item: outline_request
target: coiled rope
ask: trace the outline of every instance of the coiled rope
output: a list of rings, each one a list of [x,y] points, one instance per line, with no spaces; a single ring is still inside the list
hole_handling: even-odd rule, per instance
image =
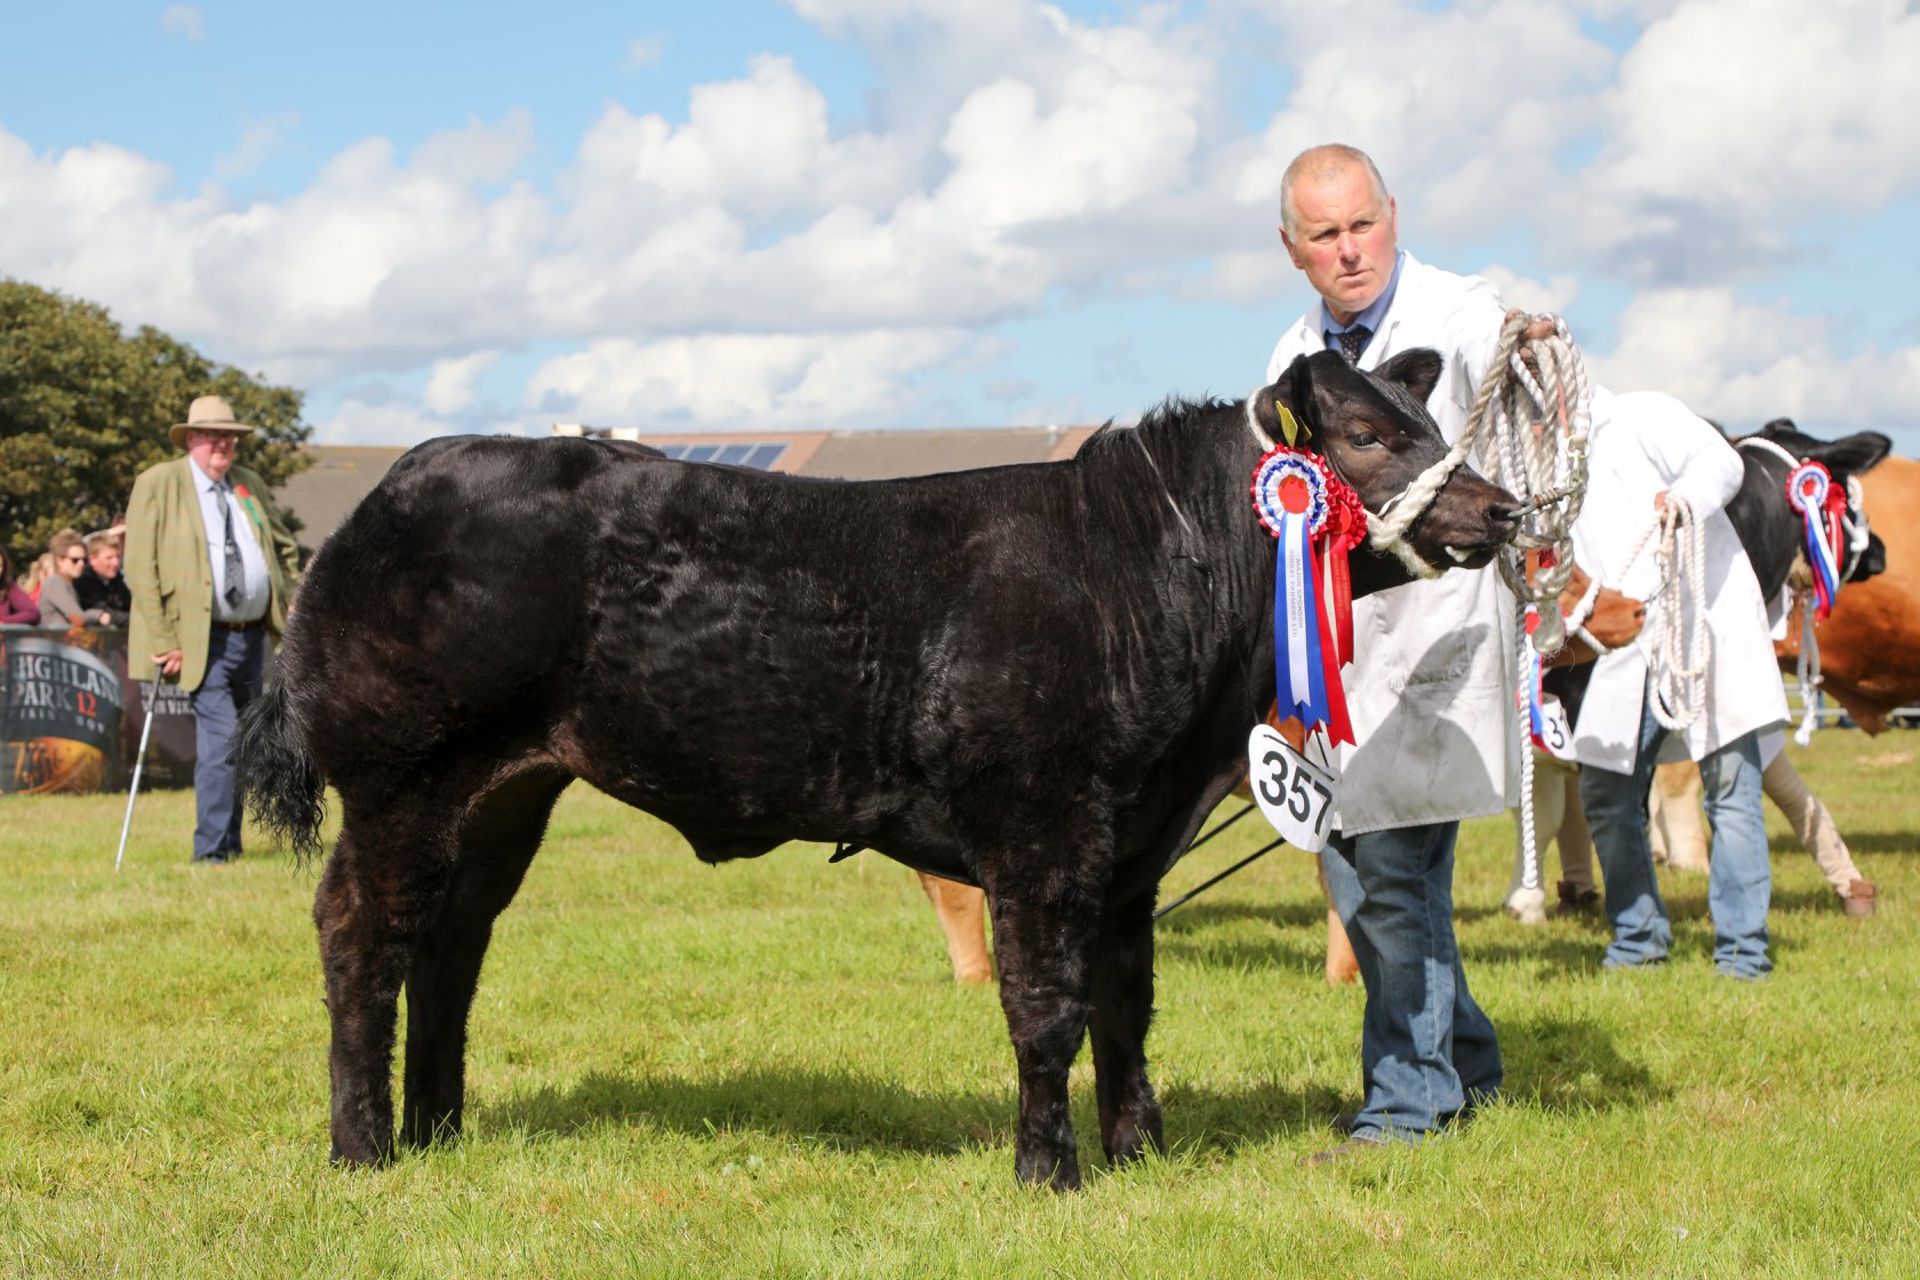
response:
[[[1552,334],[1529,340],[1524,336],[1537,318],[1515,312],[1504,321],[1495,350],[1462,432],[1447,454],[1369,521],[1369,542],[1375,549],[1395,554],[1415,575],[1429,579],[1441,573],[1414,552],[1404,535],[1432,503],[1453,472],[1479,448],[1493,480],[1519,498],[1517,533],[1499,560],[1503,578],[1522,601],[1539,605],[1558,598],[1573,573],[1572,528],[1584,501],[1590,421],[1590,393],[1583,362],[1562,320],[1552,316]],[[1531,642],[1544,654],[1560,647],[1565,635],[1558,606],[1539,609],[1542,621]],[[1542,551],[1538,570],[1530,583],[1525,573],[1526,551]]]
[[[1526,339],[1535,318],[1516,312],[1504,322],[1495,355],[1477,393],[1461,437],[1442,464],[1450,474],[1483,437],[1489,442],[1491,478],[1519,499],[1519,528],[1498,561],[1501,576],[1517,597],[1515,652],[1551,653],[1563,646],[1569,625],[1591,643],[1583,625],[1598,595],[1598,581],[1591,583],[1572,617],[1564,619],[1558,602],[1574,570],[1572,531],[1584,504],[1592,400],[1583,362],[1563,320],[1553,316],[1551,336]],[[1540,884],[1533,805],[1534,759],[1531,744],[1531,662],[1525,660],[1515,702],[1521,746],[1522,888],[1538,892]],[[1392,534],[1399,537],[1417,516],[1417,509],[1401,519],[1398,509]],[[1526,572],[1528,551],[1539,552],[1531,581]],[[1531,635],[1525,627],[1530,607],[1540,619]],[[1416,486],[1440,471],[1437,465]]]

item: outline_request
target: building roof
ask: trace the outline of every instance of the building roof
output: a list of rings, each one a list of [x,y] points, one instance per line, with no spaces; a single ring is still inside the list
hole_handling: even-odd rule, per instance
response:
[[[303,525],[297,536],[302,545],[313,550],[381,480],[405,448],[379,446],[311,446],[306,450],[313,462],[283,484],[274,492],[277,504],[296,515]]]
[[[769,469],[790,474],[861,480],[882,479],[1069,458],[1094,431],[1093,427],[1005,427],[948,429],[652,433],[621,430],[617,435],[703,462],[725,447],[740,455],[744,445],[765,445],[755,459],[772,458]],[[275,499],[303,523],[298,539],[307,548],[317,548],[373,488],[406,450],[400,447],[315,445],[308,448],[313,464],[278,488]],[[578,427],[567,434],[609,435],[605,430]]]

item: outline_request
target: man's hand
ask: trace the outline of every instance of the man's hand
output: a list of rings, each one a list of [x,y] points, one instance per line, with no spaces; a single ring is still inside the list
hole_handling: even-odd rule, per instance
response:
[[[174,648],[163,653],[151,655],[153,663],[164,676],[174,676],[178,674],[183,662],[183,651],[179,648]]]
[[[103,627],[107,627],[112,625],[112,619],[110,613],[103,611],[97,615],[99,620],[99,625]]]
[[[1662,514],[1666,512],[1668,505],[1668,490],[1662,490],[1655,495],[1653,503],[1656,512]]]
[[[1549,315],[1532,319],[1522,334],[1523,341],[1530,342],[1544,339],[1554,336],[1556,329],[1555,319]],[[1512,308],[1506,314],[1506,321],[1525,313],[1519,308]]]

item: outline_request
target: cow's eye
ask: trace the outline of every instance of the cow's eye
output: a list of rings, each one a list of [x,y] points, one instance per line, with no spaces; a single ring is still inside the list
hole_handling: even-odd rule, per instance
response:
[[[1346,440],[1349,446],[1357,450],[1363,450],[1381,447],[1381,440],[1371,431],[1359,431],[1349,435]]]

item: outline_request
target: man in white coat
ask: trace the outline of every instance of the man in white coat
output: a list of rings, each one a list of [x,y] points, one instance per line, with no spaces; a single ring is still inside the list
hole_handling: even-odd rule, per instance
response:
[[[1647,799],[1653,771],[1669,739],[1699,763],[1713,831],[1709,891],[1717,969],[1732,977],[1755,980],[1771,970],[1766,919],[1770,901],[1770,868],[1762,808],[1760,737],[1789,719],[1758,583],[1724,508],[1739,488],[1744,472],[1737,454],[1713,428],[1670,396],[1648,392],[1614,395],[1595,389],[1586,504],[1574,531],[1577,560],[1600,580],[1650,603],[1648,625],[1636,642],[1599,658],[1575,731],[1574,751],[1581,764],[1581,796],[1605,880],[1605,903],[1614,934],[1602,964],[1619,969],[1664,962],[1673,934],[1655,877],[1647,831]],[[1660,577],[1651,545],[1634,553],[1660,509],[1674,496],[1685,499],[1702,534],[1708,658],[1699,716],[1682,732],[1670,735],[1654,715],[1649,661],[1671,605],[1651,599]]]
[[[1338,830],[1322,857],[1332,903],[1346,925],[1367,991],[1362,1048],[1364,1097],[1347,1142],[1315,1159],[1347,1154],[1387,1140],[1419,1141],[1501,1088],[1502,1063],[1493,1026],[1469,993],[1452,926],[1453,851],[1460,819],[1496,814],[1519,801],[1513,641],[1515,602],[1492,570],[1454,571],[1355,602],[1355,656],[1346,678],[1356,744],[1342,749]],[[1299,355],[1332,348],[1367,371],[1410,347],[1434,347],[1446,362],[1428,406],[1447,441],[1458,439],[1497,345],[1506,312],[1492,285],[1426,265],[1397,249],[1396,206],[1369,157],[1347,146],[1306,150],[1288,166],[1281,188],[1282,236],[1289,253],[1322,300],[1280,339],[1268,369],[1269,384]]]

